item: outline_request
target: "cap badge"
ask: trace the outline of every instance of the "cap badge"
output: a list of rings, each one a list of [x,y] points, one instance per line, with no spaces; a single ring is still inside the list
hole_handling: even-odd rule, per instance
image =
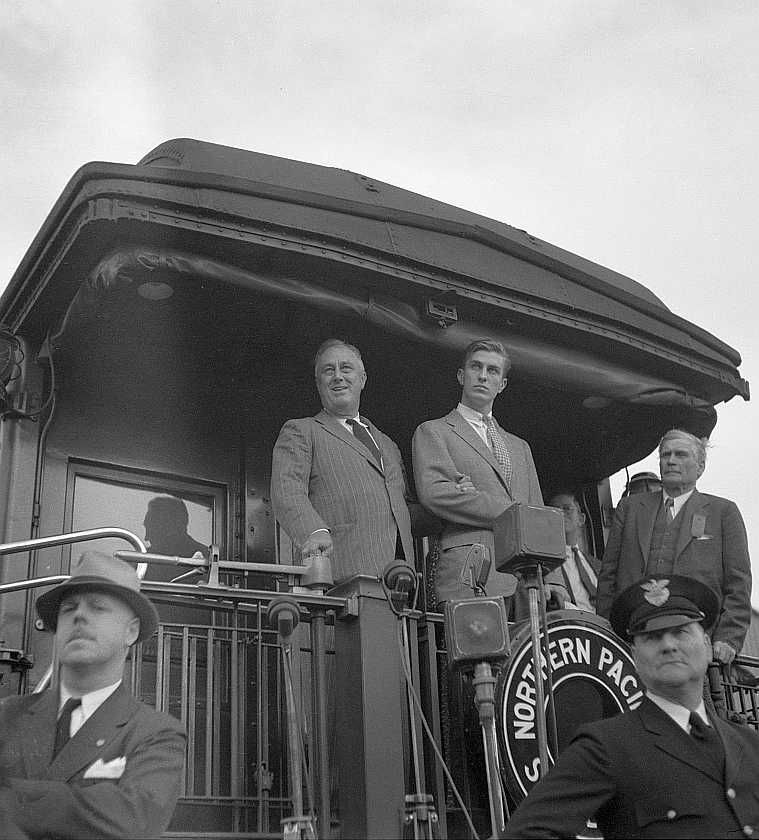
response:
[[[670,593],[668,588],[669,580],[663,579],[659,580],[651,580],[645,583],[641,584],[641,588],[645,591],[644,599],[655,607],[660,607],[664,605],[670,597]]]

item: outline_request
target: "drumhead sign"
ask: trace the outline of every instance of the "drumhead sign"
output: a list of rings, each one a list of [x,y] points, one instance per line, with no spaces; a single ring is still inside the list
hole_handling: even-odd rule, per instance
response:
[[[626,645],[595,615],[573,611],[548,613],[549,660],[552,671],[558,733],[559,751],[568,743],[579,725],[636,708],[643,698],[643,688]],[[502,767],[508,787],[518,802],[539,778],[540,764],[537,735],[537,718],[535,676],[529,627],[525,627],[516,635],[510,657],[498,680],[497,697],[497,725]],[[545,679],[546,663],[543,657],[542,668]],[[556,758],[549,749],[551,760]]]

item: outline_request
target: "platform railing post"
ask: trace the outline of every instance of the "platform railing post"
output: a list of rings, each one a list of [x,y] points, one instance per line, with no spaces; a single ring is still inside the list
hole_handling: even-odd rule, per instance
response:
[[[405,692],[398,640],[397,619],[389,607],[378,579],[358,574],[331,590],[328,594],[348,598],[348,611],[337,617],[335,629],[335,649],[336,759],[339,776],[338,797],[342,837],[382,838],[400,837],[404,815],[407,773],[404,762],[405,716]]]

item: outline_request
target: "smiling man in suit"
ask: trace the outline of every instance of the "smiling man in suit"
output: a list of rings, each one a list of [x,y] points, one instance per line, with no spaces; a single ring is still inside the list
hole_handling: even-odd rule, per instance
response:
[[[415,481],[420,501],[432,513],[445,521],[440,540],[440,554],[435,574],[435,592],[439,605],[452,598],[472,597],[471,569],[482,556],[492,561],[485,587],[488,595],[512,596],[518,588],[514,575],[496,572],[492,563],[494,552],[494,521],[514,502],[542,505],[543,499],[531,451],[527,442],[501,428],[492,414],[494,401],[506,386],[510,360],[502,344],[491,339],[480,339],[467,346],[457,377],[462,392],[458,407],[444,417],[421,423],[413,436],[413,453]],[[561,603],[569,598],[555,570],[546,576],[548,594],[554,594]],[[526,618],[526,599],[520,598],[515,618]]]
[[[122,683],[128,650],[136,642],[152,636],[159,621],[153,604],[140,593],[139,581],[133,567],[104,553],[92,551],[82,554],[69,579],[38,598],[35,607],[46,628],[55,632],[55,648],[60,666],[58,687],[38,694],[8,698],[0,704],[0,813],[29,838],[103,838],[156,837],[168,827],[179,795],[185,755],[185,734],[179,721],[136,700]]]
[[[335,583],[357,573],[379,575],[390,561],[401,559],[413,565],[414,557],[411,523],[402,459],[397,445],[359,412],[360,398],[368,378],[358,348],[337,339],[329,339],[320,346],[315,356],[315,380],[323,408],[315,417],[288,420],[282,428],[273,451],[271,493],[275,517],[305,558],[321,552],[331,557]]]
[[[682,574],[698,579],[714,590],[720,598],[720,611],[712,636],[715,660],[728,665],[741,650],[750,622],[752,580],[745,525],[737,506],[727,499],[699,492],[696,483],[705,470],[706,451],[704,441],[684,430],[674,429],[665,434],[659,445],[660,470],[663,487],[661,491],[630,495],[618,505],[604,555],[598,582],[597,613],[608,618],[614,596],[644,575]]]

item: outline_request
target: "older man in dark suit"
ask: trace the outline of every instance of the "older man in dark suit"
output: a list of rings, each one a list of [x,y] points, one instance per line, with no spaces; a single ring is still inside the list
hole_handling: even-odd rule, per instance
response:
[[[360,399],[367,377],[359,349],[336,339],[329,339],[318,349],[315,361],[316,386],[324,409],[315,416],[290,420],[282,427],[273,452],[271,494],[275,517],[305,558],[322,552],[332,558],[333,573],[336,583],[356,573],[379,575],[390,561],[400,558],[413,565],[414,557],[411,523],[403,465],[399,449],[391,439],[359,413]]]
[[[185,755],[185,734],[179,721],[136,700],[122,682],[129,647],[153,634],[159,621],[154,607],[140,592],[137,576],[131,565],[99,552],[87,552],[81,557],[70,578],[37,599],[37,612],[47,628],[55,632],[55,649],[61,667],[57,687],[38,694],[7,698],[0,705],[0,809],[9,827],[31,838],[104,838],[155,837],[168,827],[179,795]]]
[[[746,725],[728,722],[706,712],[702,691],[704,676],[712,655],[710,642],[705,630],[714,623],[720,606],[716,594],[701,582],[680,576],[642,579],[617,597],[611,611],[611,624],[617,634],[630,639],[635,665],[648,692],[636,710],[581,727],[549,773],[530,792],[509,821],[505,836],[515,838],[582,837],[588,820],[595,819],[604,838],[673,838],[750,837],[759,831],[759,800],[756,781],[759,776],[759,734]]]
[[[720,601],[720,610],[712,636],[715,659],[728,665],[742,647],[750,622],[752,580],[745,525],[737,506],[727,499],[699,492],[695,484],[705,470],[705,442],[686,431],[674,429],[665,435],[658,446],[663,491],[630,495],[618,505],[604,555],[598,583],[597,613],[608,618],[614,596],[644,575],[682,574],[701,580],[716,592]]]

